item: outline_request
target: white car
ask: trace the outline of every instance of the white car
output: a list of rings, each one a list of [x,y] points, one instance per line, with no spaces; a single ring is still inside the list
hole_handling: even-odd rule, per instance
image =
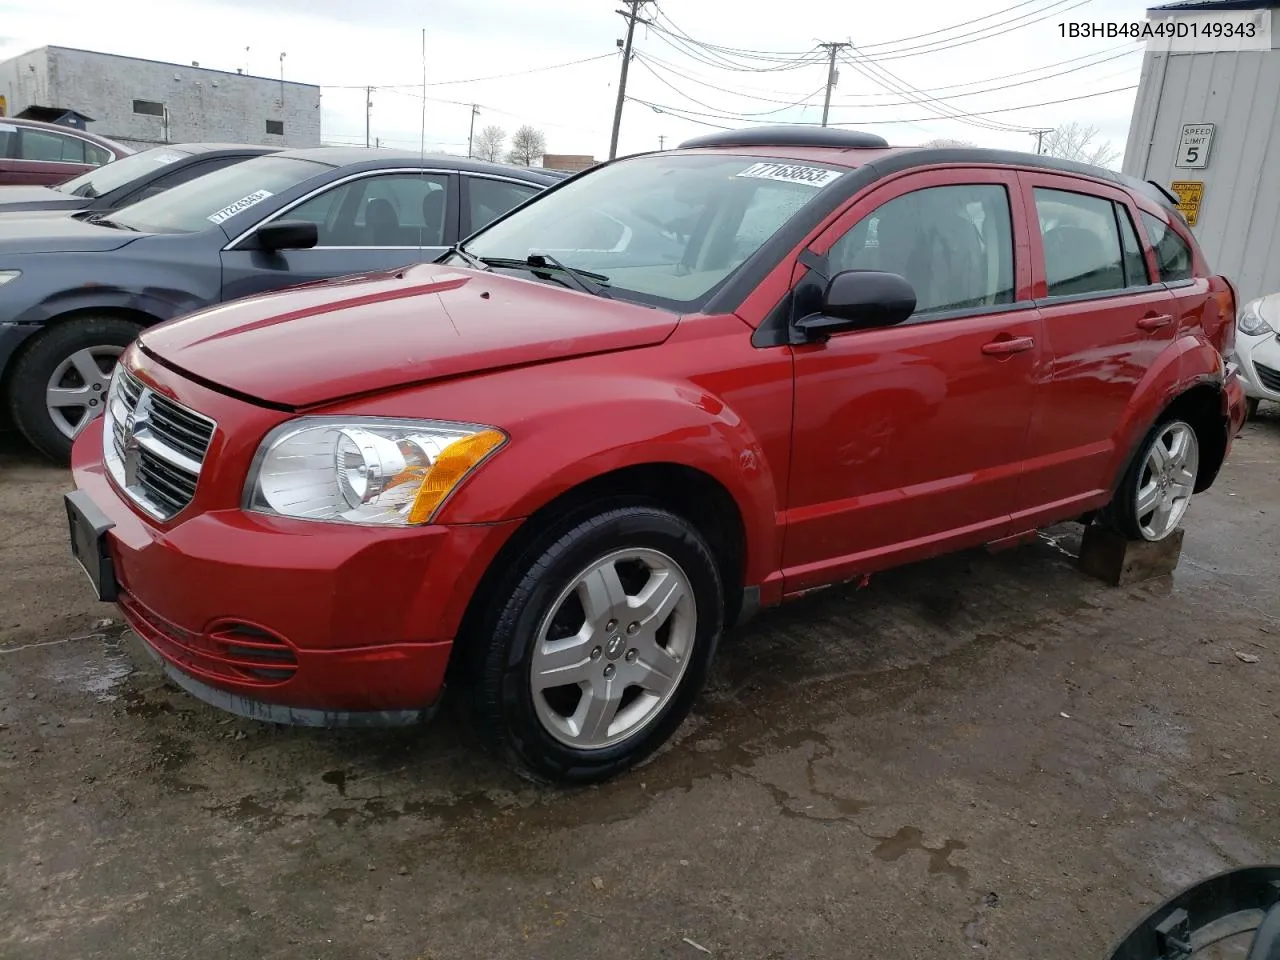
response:
[[[1280,403],[1280,292],[1250,302],[1238,313],[1235,358],[1248,400],[1248,412],[1251,417],[1256,413],[1259,402],[1265,400]]]

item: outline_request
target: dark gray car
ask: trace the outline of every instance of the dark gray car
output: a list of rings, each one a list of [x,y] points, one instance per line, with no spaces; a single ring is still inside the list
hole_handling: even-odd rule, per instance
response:
[[[0,186],[0,214],[27,213],[34,211],[87,212],[102,213],[135,203],[185,182],[249,158],[275,152],[279,148],[258,145],[201,143],[165,145],[130,155],[53,186]]]
[[[76,432],[100,412],[115,360],[144,327],[215,303],[312,281],[391,268],[434,258],[465,236],[561,179],[547,171],[396,151],[341,147],[279,152],[246,160],[105,215],[4,217],[0,229],[0,395],[13,422],[37,449],[64,462]]]

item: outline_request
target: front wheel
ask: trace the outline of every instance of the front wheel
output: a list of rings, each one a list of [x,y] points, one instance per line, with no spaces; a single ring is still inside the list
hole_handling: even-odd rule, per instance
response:
[[[630,506],[607,510],[576,524],[539,552],[528,556],[488,638],[475,638],[486,645],[475,694],[479,725],[525,776],[550,782],[584,783],[605,780],[644,759],[670,737],[688,713],[704,679],[723,625],[723,590],[714,557],[702,535],[683,518],[654,506]]]
[[[1121,533],[1133,540],[1160,541],[1171,535],[1183,520],[1195,488],[1199,466],[1199,441],[1193,425],[1181,420],[1169,420],[1156,425],[1148,435],[1121,483],[1114,500],[1106,512],[1106,520]]]
[[[56,323],[37,335],[15,364],[9,392],[12,420],[30,443],[47,457],[61,463],[69,461],[72,441],[81,429],[104,411],[110,380],[118,359],[142,329],[141,325],[116,317],[85,316]]]

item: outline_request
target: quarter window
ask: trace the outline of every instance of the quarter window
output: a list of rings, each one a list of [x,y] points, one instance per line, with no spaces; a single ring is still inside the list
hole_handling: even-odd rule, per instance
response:
[[[448,179],[443,175],[395,174],[362,178],[343,184],[300,205],[286,215],[288,219],[308,220],[317,224],[319,235],[318,247],[399,247],[442,246],[444,242]]]
[[[885,271],[901,275],[914,287],[917,299],[917,314],[970,308],[1013,302],[1014,296],[1011,216],[1007,191],[1000,185],[978,184],[926,188],[891,199],[854,225],[828,252],[831,272],[855,269]]]
[[[1035,188],[1034,195],[1043,244],[1048,296],[1062,296],[1119,290],[1125,287],[1125,272],[1117,223],[1112,201],[1096,196],[1049,189]]]
[[[1181,236],[1162,220],[1144,212],[1142,216],[1147,233],[1156,254],[1160,280],[1168,282],[1192,278],[1192,258],[1189,246]]]

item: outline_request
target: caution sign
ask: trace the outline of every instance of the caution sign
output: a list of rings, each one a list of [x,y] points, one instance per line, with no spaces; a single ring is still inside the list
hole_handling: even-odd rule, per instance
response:
[[[4,95],[0,95],[0,117],[7,116],[7,100]]]
[[[1184,217],[1189,226],[1195,226],[1204,192],[1204,183],[1200,181],[1173,181],[1170,188],[1179,198],[1178,208]]]

